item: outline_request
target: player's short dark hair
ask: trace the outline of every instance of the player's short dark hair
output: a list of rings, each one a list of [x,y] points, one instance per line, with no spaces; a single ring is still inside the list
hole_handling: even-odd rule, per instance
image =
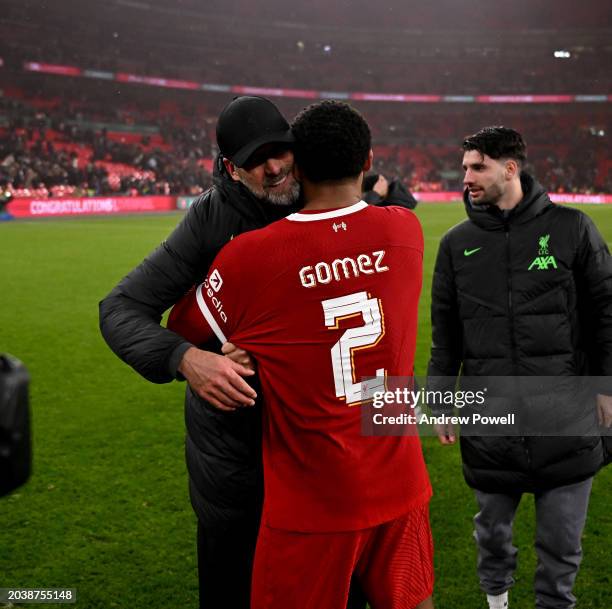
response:
[[[526,160],[526,145],[520,133],[512,129],[501,126],[491,126],[482,129],[476,133],[465,138],[462,147],[464,151],[476,150],[482,154],[485,154],[493,159],[511,159],[516,160],[519,164],[523,164]]]
[[[313,182],[335,181],[358,176],[361,172],[371,150],[371,134],[368,124],[361,114],[347,103],[333,100],[327,100],[310,105],[300,112],[294,119],[291,126],[296,141],[294,150],[296,163],[307,179]]]

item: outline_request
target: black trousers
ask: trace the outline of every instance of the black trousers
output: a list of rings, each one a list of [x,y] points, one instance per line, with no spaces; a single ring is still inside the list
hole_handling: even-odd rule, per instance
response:
[[[251,517],[227,522],[210,528],[198,521],[197,542],[200,609],[250,609],[251,576],[257,536],[260,519]],[[351,587],[347,609],[365,609],[367,602],[358,581],[354,578]],[[299,607],[291,608],[286,609],[300,609]]]

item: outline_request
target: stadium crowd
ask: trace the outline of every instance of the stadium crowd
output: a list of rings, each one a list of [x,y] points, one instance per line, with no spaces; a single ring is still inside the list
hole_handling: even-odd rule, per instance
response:
[[[166,119],[160,121],[157,136],[136,134],[129,132],[112,134],[106,127],[96,130],[91,120],[109,119],[92,112],[87,123],[81,113],[78,121],[69,120],[68,115],[60,110],[49,109],[41,110],[17,100],[3,99],[0,103],[0,108],[5,120],[5,127],[0,130],[0,184],[17,196],[91,196],[117,194],[133,195],[186,194],[198,194],[211,185],[211,175],[200,161],[211,156],[211,145],[204,127],[185,128]],[[111,119],[124,124],[133,120],[133,114],[116,115]]]
[[[0,185],[15,196],[104,196],[112,194],[135,195],[197,195],[212,184],[211,168],[216,149],[214,126],[215,101],[197,106],[192,103],[166,103],[161,96],[153,102],[143,93],[133,95],[122,105],[111,105],[98,95],[79,93],[70,88],[62,95],[44,97],[36,90],[27,92],[12,90],[0,102]],[[369,103],[360,105],[373,127],[375,146],[375,171],[400,180],[412,191],[461,190],[461,174],[457,162],[457,141],[483,118],[484,108],[466,110],[411,108]],[[532,171],[555,192],[611,192],[612,180],[605,136],[609,131],[605,116],[593,116],[591,123],[599,125],[596,129],[563,109],[545,114],[499,113],[486,118],[487,122],[513,124],[529,135]],[[292,99],[282,108],[289,117],[295,113],[301,102]]]

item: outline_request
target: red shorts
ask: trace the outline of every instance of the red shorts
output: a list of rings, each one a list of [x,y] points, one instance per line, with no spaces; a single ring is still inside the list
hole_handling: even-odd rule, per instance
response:
[[[257,544],[253,576],[251,609],[346,609],[351,577],[356,574],[371,606],[376,609],[412,609],[433,593],[433,545],[429,521],[428,502],[396,520],[363,530],[335,533],[302,533],[273,529],[262,523]]]

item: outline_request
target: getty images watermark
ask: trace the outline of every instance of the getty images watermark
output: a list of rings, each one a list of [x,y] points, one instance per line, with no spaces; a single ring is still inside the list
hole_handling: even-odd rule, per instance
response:
[[[430,378],[406,377],[387,377],[383,385],[380,378],[362,380],[360,398],[362,429],[363,435],[436,435],[436,425],[453,424],[464,436],[591,436],[612,435],[612,428],[604,428],[598,420],[597,394],[612,395],[612,378],[604,377],[460,377],[434,377]]]

